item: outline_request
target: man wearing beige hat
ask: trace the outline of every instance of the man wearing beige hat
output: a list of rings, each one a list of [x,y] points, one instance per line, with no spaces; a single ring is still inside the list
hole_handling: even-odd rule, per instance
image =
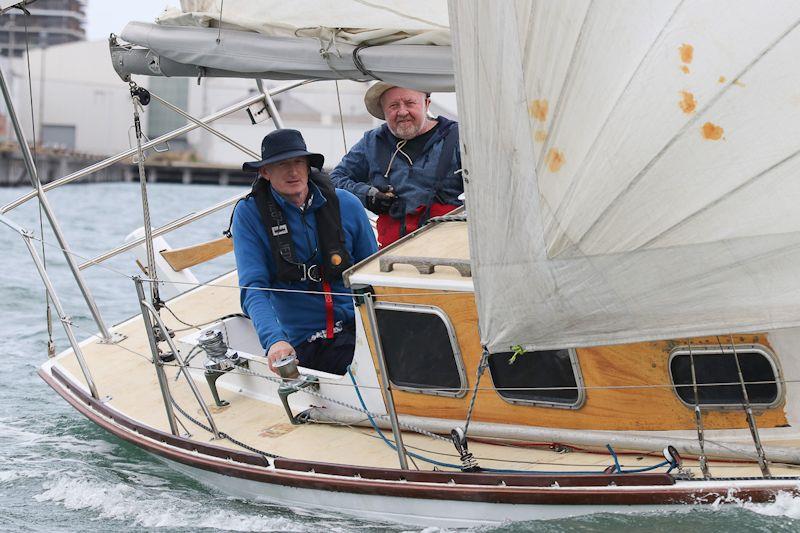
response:
[[[378,215],[378,240],[381,246],[385,246],[425,224],[429,218],[447,213],[462,204],[458,197],[464,192],[460,171],[461,163],[458,145],[458,124],[441,116],[434,119],[428,116],[430,101],[427,93],[378,81],[367,92],[364,99],[367,110],[375,117],[386,121],[383,125],[365,133],[363,137],[344,157],[330,175],[334,184],[355,194],[367,208]]]

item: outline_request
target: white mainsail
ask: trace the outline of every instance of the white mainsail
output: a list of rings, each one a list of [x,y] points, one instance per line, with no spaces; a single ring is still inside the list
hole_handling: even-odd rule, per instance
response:
[[[800,3],[795,1],[631,0],[493,1],[450,2],[470,223],[470,236],[482,341],[495,353],[519,344],[529,349],[580,346],[793,326],[800,324],[800,66]]]
[[[333,30],[337,30],[335,40],[356,45],[364,43],[376,44],[390,42],[409,44],[426,44],[450,45],[447,4],[442,0],[188,0],[181,0],[181,9],[169,8],[158,18],[158,24],[174,26],[224,27],[258,32],[269,36],[331,38]]]

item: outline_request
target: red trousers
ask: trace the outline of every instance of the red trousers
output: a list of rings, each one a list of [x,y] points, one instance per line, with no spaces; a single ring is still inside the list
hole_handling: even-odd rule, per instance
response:
[[[423,205],[418,207],[416,210],[406,215],[405,220],[392,218],[388,213],[379,215],[377,220],[378,240],[379,246],[382,248],[394,242],[403,236],[412,232],[420,227],[420,220],[425,213],[427,207]],[[445,215],[459,206],[456,206],[447,204],[433,203],[430,208],[429,218]],[[403,228],[403,222],[405,222],[405,228]]]

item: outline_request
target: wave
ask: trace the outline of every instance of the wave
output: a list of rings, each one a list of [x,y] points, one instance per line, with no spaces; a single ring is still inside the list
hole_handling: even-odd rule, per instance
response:
[[[290,517],[270,516],[258,513],[247,514],[225,509],[212,509],[216,503],[189,501],[177,498],[174,493],[145,491],[120,483],[111,483],[95,479],[63,476],[45,483],[45,491],[34,497],[37,502],[51,501],[59,503],[69,510],[87,510],[96,512],[96,519],[110,519],[130,522],[141,527],[190,527],[194,529],[206,528],[230,531],[291,531],[302,532],[319,530],[319,525],[309,525],[299,524]],[[228,500],[216,500],[223,503]]]
[[[795,519],[800,519],[800,495],[781,492],[776,497],[775,502],[761,504],[744,502],[742,505],[743,508],[761,515],[776,517],[780,516]]]

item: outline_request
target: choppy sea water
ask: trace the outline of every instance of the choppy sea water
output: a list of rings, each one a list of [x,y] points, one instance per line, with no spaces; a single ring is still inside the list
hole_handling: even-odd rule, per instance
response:
[[[239,501],[175,472],[151,456],[101,430],[73,410],[36,375],[36,367],[46,359],[47,332],[43,289],[23,242],[17,234],[0,225],[0,293],[2,360],[0,367],[0,531],[176,531],[440,531],[436,528],[389,526],[311,510]],[[768,505],[745,504],[641,515],[598,514],[585,517],[511,524],[478,531],[516,532],[529,531],[553,532],[638,531],[673,533],[680,530],[713,531],[794,532],[800,530],[800,498],[785,496]],[[139,184],[90,184],[66,186],[48,194],[74,252],[91,257],[119,244],[130,231],[142,225]],[[154,226],[244,191],[239,187],[157,184],[148,186]],[[99,267],[84,272],[108,323],[117,323],[137,312],[133,283],[128,278]],[[49,270],[67,313],[73,318],[80,339],[96,330],[58,250],[45,247]],[[172,246],[181,246],[220,236],[228,221],[228,210],[166,237]],[[34,201],[9,214],[14,221],[38,234],[38,212]],[[229,255],[195,270],[203,281],[234,266]],[[130,275],[137,272],[130,254],[109,261],[109,266]],[[26,189],[0,189],[0,203],[4,204],[24,193]],[[54,324],[58,351],[68,347],[59,323]],[[45,241],[55,243],[46,230]]]

